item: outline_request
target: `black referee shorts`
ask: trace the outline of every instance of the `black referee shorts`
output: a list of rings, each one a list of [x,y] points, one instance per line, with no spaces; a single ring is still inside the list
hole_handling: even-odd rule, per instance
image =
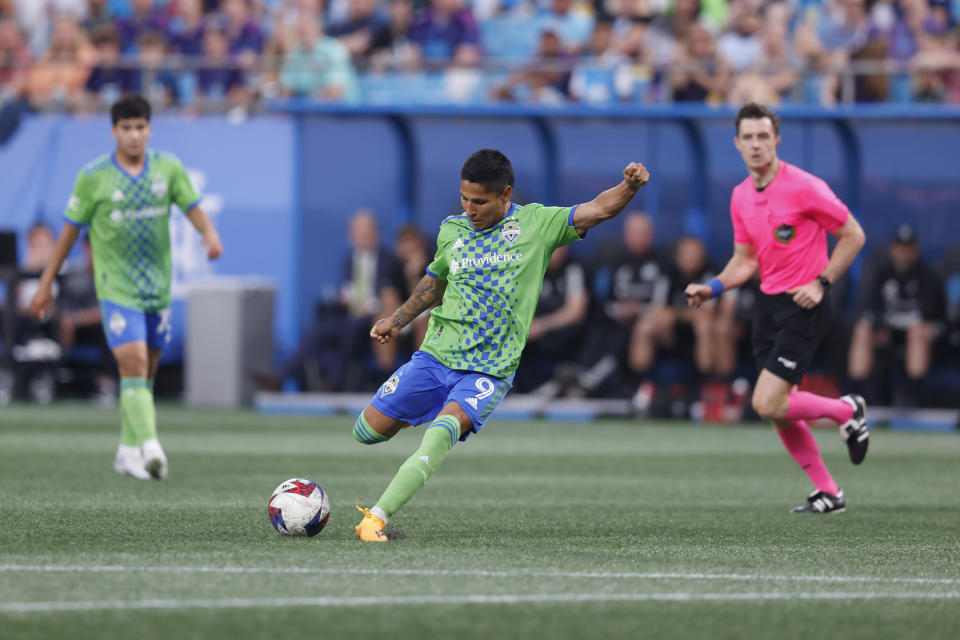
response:
[[[799,385],[806,370],[812,360],[817,348],[829,329],[832,313],[831,296],[825,295],[820,304],[812,309],[803,309],[794,302],[792,294],[768,295],[758,291],[757,305],[752,324],[752,351],[759,370],[766,369],[788,382]]]

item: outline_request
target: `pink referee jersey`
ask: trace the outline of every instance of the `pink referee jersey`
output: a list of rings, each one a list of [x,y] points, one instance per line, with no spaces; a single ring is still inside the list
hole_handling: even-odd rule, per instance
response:
[[[731,212],[735,244],[754,244],[758,258],[762,291],[772,296],[813,281],[823,270],[829,262],[826,234],[841,228],[851,213],[823,180],[781,160],[777,176],[761,191],[756,189],[750,176],[734,188],[731,200]]]

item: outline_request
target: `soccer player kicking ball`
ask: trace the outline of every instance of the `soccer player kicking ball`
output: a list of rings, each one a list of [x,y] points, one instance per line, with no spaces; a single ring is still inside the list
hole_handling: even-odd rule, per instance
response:
[[[52,302],[51,285],[79,234],[79,227],[88,226],[94,261],[95,284],[106,338],[117,361],[121,380],[120,403],[121,439],[114,462],[114,471],[140,479],[167,477],[168,461],[157,438],[153,385],[162,349],[171,338],[170,293],[171,271],[169,220],[171,202],[179,206],[203,237],[209,259],[219,258],[223,249],[217,232],[199,205],[200,199],[179,160],[171,154],[146,149],[150,134],[150,104],[140,96],[130,96],[118,101],[111,107],[112,133],[117,142],[115,152],[95,159],[80,171],[67,207],[63,229],[30,306],[30,312],[42,318]]]
[[[515,176],[509,159],[498,151],[483,149],[468,157],[461,170],[460,193],[464,214],[446,217],[439,228],[436,256],[408,300],[388,318],[378,320],[370,331],[371,337],[383,344],[392,339],[417,316],[438,301],[442,304],[433,310],[421,348],[382,385],[355,423],[354,437],[364,444],[375,444],[388,440],[403,428],[428,423],[419,448],[403,464],[373,508],[360,510],[365,516],[355,530],[360,541],[387,542],[384,527],[392,515],[425,485],[455,443],[482,429],[510,387],[526,341],[550,257],[557,248],[582,238],[588,229],[619,214],[650,176],[640,163],[630,163],[623,171],[623,181],[587,203],[572,207],[547,207],[540,204],[517,205],[511,201]]]
[[[797,390],[803,375],[830,324],[831,310],[828,289],[847,269],[865,243],[864,231],[851,213],[822,180],[777,158],[779,123],[777,116],[764,106],[751,103],[740,109],[735,120],[737,137],[733,140],[751,175],[732,190],[731,209],[735,242],[733,255],[718,277],[705,284],[690,284],[685,291],[690,305],[697,306],[729,288],[743,285],[760,266],[761,293],[752,325],[753,353],[760,371],[751,403],[759,415],[772,422],[788,451],[817,488],[793,513],[837,513],[845,510],[845,498],[824,465],[806,420],[826,417],[838,423],[852,462],[860,465],[867,452],[869,435],[864,399],[852,394],[836,400]],[[839,239],[829,258],[825,230]]]

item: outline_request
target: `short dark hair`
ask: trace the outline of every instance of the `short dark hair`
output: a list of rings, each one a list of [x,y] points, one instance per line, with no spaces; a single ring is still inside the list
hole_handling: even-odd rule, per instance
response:
[[[779,118],[774,112],[764,105],[759,104],[754,102],[750,102],[741,107],[736,116],[735,121],[736,132],[739,136],[739,126],[741,121],[745,119],[756,119],[769,118],[773,126],[775,135],[779,135]]]
[[[503,191],[505,187],[514,185],[514,174],[512,166],[508,158],[500,151],[489,149],[482,149],[473,153],[465,162],[461,170],[461,179],[483,185],[485,189],[499,193]]]
[[[119,120],[134,118],[143,118],[150,122],[151,114],[151,108],[149,103],[146,99],[139,95],[132,95],[123,98],[114,103],[111,108],[111,114],[112,122],[115,126]]]

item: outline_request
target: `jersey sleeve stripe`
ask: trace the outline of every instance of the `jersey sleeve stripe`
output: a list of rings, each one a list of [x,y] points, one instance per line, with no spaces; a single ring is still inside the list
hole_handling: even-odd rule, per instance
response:
[[[87,224],[76,221],[66,216],[64,216],[64,221],[69,224],[75,227],[81,228],[87,226]]]
[[[568,218],[568,226],[574,226],[574,214],[579,205],[574,205],[570,210],[570,212]]]
[[[194,202],[187,206],[183,213],[187,213],[196,207],[202,202],[203,198],[203,196],[199,198]]]
[[[439,279],[439,276],[431,271],[428,267],[425,270],[426,274],[436,279]]]

